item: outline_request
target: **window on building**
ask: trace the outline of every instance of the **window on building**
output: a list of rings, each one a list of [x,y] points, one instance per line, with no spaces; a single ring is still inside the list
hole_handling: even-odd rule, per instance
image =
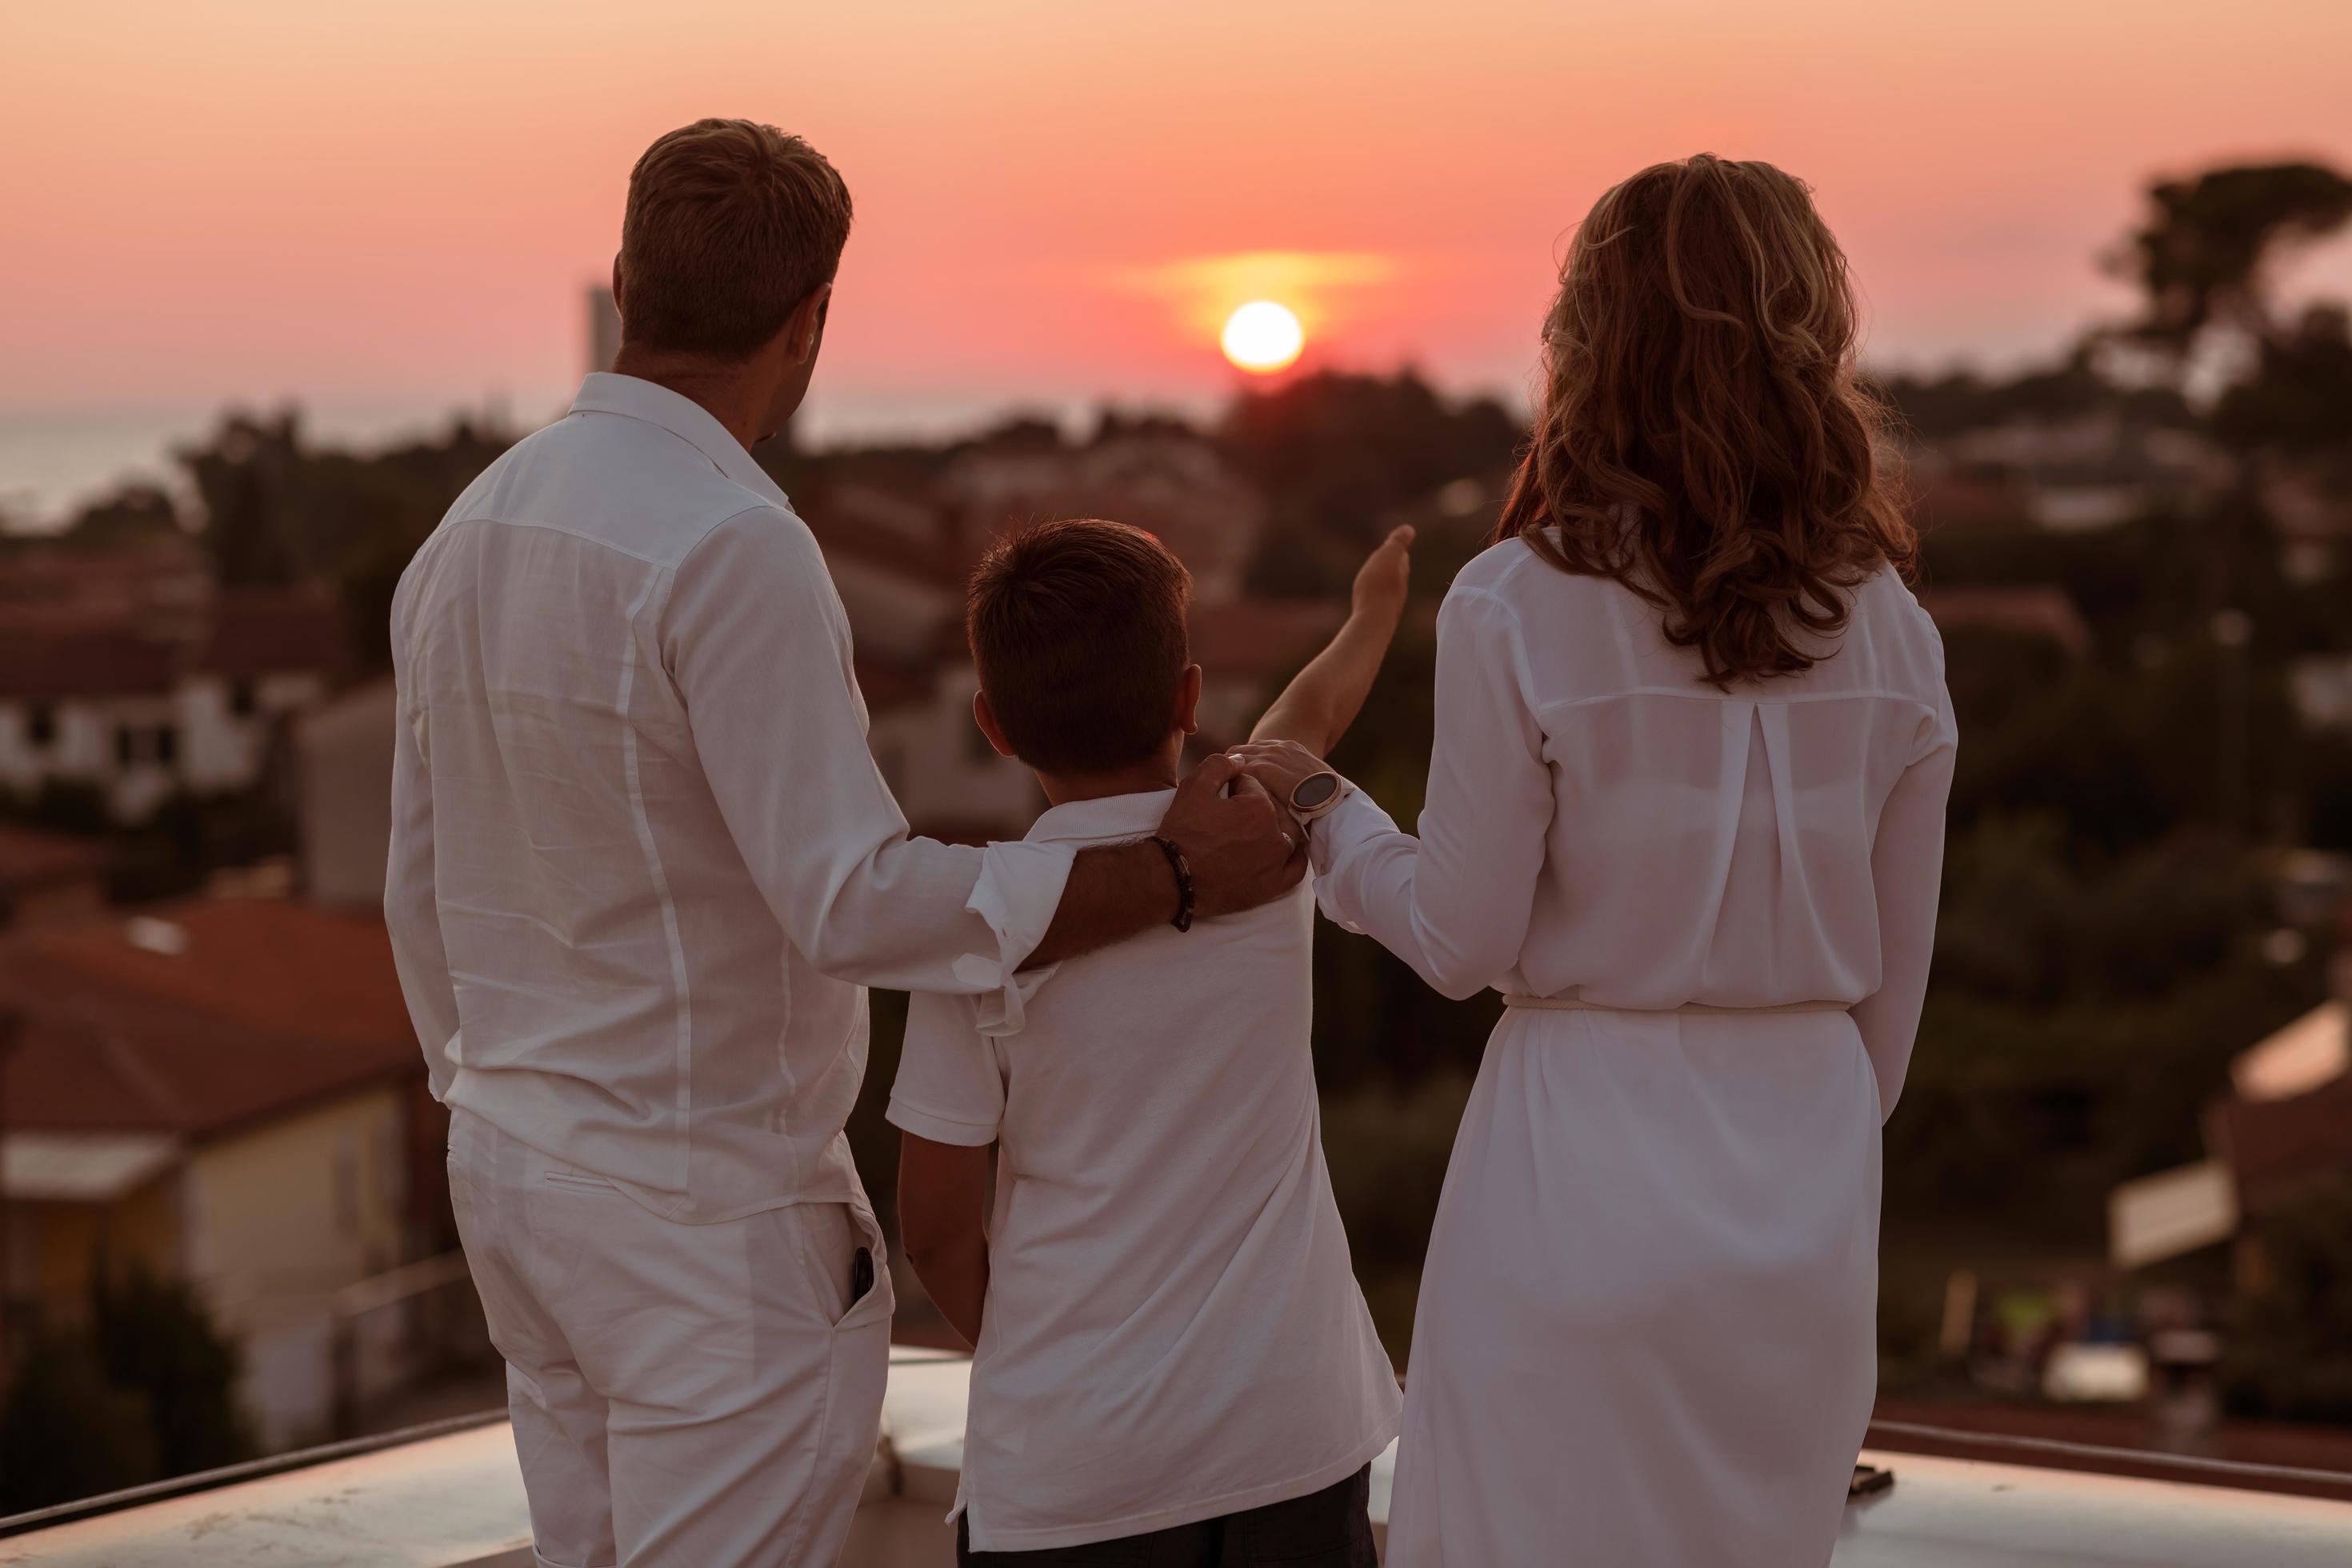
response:
[[[173,726],[166,724],[155,727],[152,737],[152,752],[154,761],[167,766],[175,763],[177,755],[177,732]]]
[[[46,747],[53,743],[57,736],[57,716],[54,708],[45,703],[36,703],[26,710],[26,728],[29,743],[37,747]]]
[[[119,766],[129,767],[138,759],[138,733],[131,726],[124,725],[117,728],[114,739],[115,756]]]
[[[249,678],[240,678],[231,683],[229,693],[229,704],[232,713],[238,718],[251,718],[259,710],[257,683]]]

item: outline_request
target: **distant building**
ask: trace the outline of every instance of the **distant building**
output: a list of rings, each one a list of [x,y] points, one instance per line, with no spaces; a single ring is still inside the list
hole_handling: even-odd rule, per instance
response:
[[[105,907],[110,855],[105,844],[0,821],[0,931],[61,925],[96,917]]]
[[[871,482],[835,479],[793,499],[816,538],[850,622],[858,658],[907,665],[929,665],[950,647],[960,651],[968,552],[954,517],[925,495]]]
[[[2240,1237],[2243,1221],[2325,1181],[2352,1173],[2352,1005],[2331,999],[2232,1059],[2231,1093],[2209,1109],[2206,1119],[2207,1160],[2123,1184],[2109,1195],[2110,1258],[2120,1268],[2138,1268]]]
[[[988,444],[955,461],[940,483],[941,499],[959,513],[965,535],[976,547],[1011,526],[1041,520],[1095,517],[1132,524],[1158,537],[1192,571],[1197,601],[1214,605],[1237,598],[1265,522],[1265,505],[1255,487],[1230,468],[1209,438],[1181,427],[1153,426],[1108,435],[1078,447],[1053,441]]]
[[[340,604],[324,587],[212,589],[207,578],[188,579],[167,551],[156,565],[141,552],[0,563],[0,790],[29,796],[54,784],[97,789],[115,822],[135,825],[174,793],[215,794],[248,790],[263,781],[288,720],[323,699],[347,659],[346,633]]]
[[[0,558],[0,626],[15,636],[128,627],[163,641],[184,642],[201,637],[210,619],[215,590],[210,563],[203,549],[192,536],[166,536],[120,549],[86,549],[58,544],[19,546]]]
[[[194,1283],[221,1326],[245,1344],[244,1396],[274,1444],[323,1434],[332,1413],[332,1344],[348,1288],[447,1247],[437,1141],[442,1135],[380,920],[269,898],[213,898],[0,940],[0,1009],[18,1015],[23,1026],[0,1071],[0,1194],[6,1231],[0,1279],[11,1342],[35,1321],[74,1322],[86,1310],[92,1277],[138,1267]],[[398,1314],[378,1313],[354,1331],[362,1384],[381,1388],[400,1378],[403,1345]]]
[[[1203,745],[1221,748],[1244,740],[1283,683],[1319,650],[1347,617],[1348,606],[1336,601],[1241,600],[1195,606],[1190,628],[1192,657],[1204,671],[1199,717]]]
[[[303,716],[296,725],[294,747],[300,884],[307,898],[322,907],[373,911],[382,909],[391,827],[390,785],[396,719],[394,685],[388,678],[354,688]]]
[[[2352,731],[2352,654],[2324,654],[2302,657],[2292,661],[2288,670],[2290,693],[2300,718],[2315,728]]]
[[[2339,477],[2333,484],[2305,468],[2280,466],[2263,475],[2263,500],[2279,541],[2283,569],[2291,582],[2308,584],[2319,581],[2352,560],[2352,495],[2347,495]]]
[[[1046,805],[1033,774],[1023,764],[997,754],[976,724],[971,708],[977,678],[968,658],[943,657],[926,668],[912,670],[861,663],[856,677],[870,716],[869,745],[877,765],[916,833],[947,841],[977,844],[1021,837]]]
[[[2094,640],[2090,627],[2070,595],[2052,584],[1921,588],[1917,601],[1942,631],[1958,626],[1981,626],[2046,639],[2076,659],[2091,653]]]
[[[1993,422],[1911,441],[1906,456],[1914,518],[1927,528],[1979,523],[2028,523],[2054,531],[2090,531],[2179,508],[2184,499],[2210,497],[2228,486],[2233,470],[2226,456],[2195,431],[2131,416],[2116,407],[2105,407],[2060,416],[2012,413]]]

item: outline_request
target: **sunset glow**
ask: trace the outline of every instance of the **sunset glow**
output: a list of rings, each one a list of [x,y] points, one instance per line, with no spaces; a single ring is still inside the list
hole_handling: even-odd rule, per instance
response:
[[[1272,374],[1288,367],[1297,359],[1304,344],[1304,334],[1297,316],[1282,303],[1260,300],[1240,306],[1227,321],[1220,339],[1225,356],[1234,366],[1255,374]]]
[[[751,115],[806,135],[840,167],[857,205],[811,406],[814,428],[842,405],[1213,401],[1233,373],[1210,349],[1239,306],[1277,300],[1296,317],[1317,364],[1372,369],[1411,363],[1444,386],[1524,394],[1564,241],[1603,188],[1646,163],[1699,150],[1772,159],[1809,180],[1853,260],[1876,361],[1929,366],[2046,354],[2127,298],[2096,266],[2139,210],[2148,178],[2253,154],[2352,159],[2352,5],[2252,0],[2232,8],[2009,0],[1917,8],[1832,0],[1767,8],[1685,0],[1661,10],[1486,0],[1438,9],[1383,0],[1272,7],[1208,0],[1182,14],[1038,0],[980,8],[927,0],[810,9],[721,0],[660,12],[606,3],[248,0],[198,6],[22,6],[7,23],[11,90],[0,96],[0,413],[278,398],[505,406],[528,420],[562,407],[584,363],[583,290],[609,273],[629,167],[655,135],[704,114]]]

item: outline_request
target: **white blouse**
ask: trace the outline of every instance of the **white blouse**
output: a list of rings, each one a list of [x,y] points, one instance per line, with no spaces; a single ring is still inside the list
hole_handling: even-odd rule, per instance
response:
[[[1486,987],[1639,1010],[1834,1002],[1850,1005],[1879,1080],[1882,1114],[1892,1110],[1905,1077],[1928,973],[1956,735],[1937,629],[1895,574],[1885,571],[1853,591],[1852,618],[1834,652],[1803,674],[1719,689],[1701,679],[1698,656],[1665,641],[1658,611],[1612,580],[1563,574],[1517,540],[1490,548],[1460,573],[1439,615],[1433,752],[1417,840],[1360,794],[1317,825],[1313,847],[1325,907],[1403,959],[1436,989],[1460,998]]]

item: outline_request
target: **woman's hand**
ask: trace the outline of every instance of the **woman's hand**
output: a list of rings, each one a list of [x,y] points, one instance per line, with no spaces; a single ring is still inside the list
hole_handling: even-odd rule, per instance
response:
[[[1351,594],[1351,606],[1354,616],[1378,621],[1384,630],[1393,630],[1406,602],[1410,574],[1409,550],[1416,535],[1411,524],[1394,528],[1360,569],[1354,580]]]
[[[1248,776],[1257,781],[1286,811],[1296,786],[1311,775],[1330,770],[1321,758],[1296,742],[1285,740],[1259,740],[1236,746],[1227,752]]]

